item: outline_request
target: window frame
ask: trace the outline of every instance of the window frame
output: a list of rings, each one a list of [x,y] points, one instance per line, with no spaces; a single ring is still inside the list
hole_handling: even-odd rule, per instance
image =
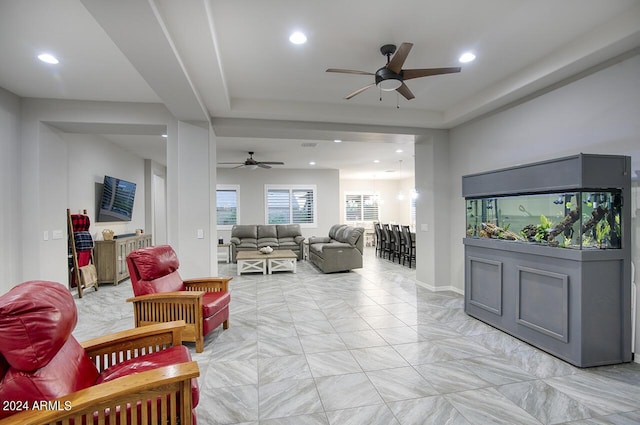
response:
[[[365,197],[370,197],[376,199],[376,193],[369,191],[345,191],[343,201],[344,213],[344,217],[345,223],[373,223],[379,221],[380,213],[380,204],[376,201],[375,204],[376,218],[369,220],[365,218]],[[358,196],[360,199],[360,211],[359,218],[355,220],[350,220],[348,216],[348,211],[347,198],[350,196]]]
[[[270,184],[264,184],[264,222],[267,224],[273,224],[269,222],[269,191],[272,190],[280,190],[278,191],[288,190],[289,194],[289,203],[288,207],[289,211],[289,218],[288,223],[272,223],[275,224],[299,224],[301,228],[313,228],[317,227],[317,222],[318,218],[317,213],[317,206],[318,202],[317,197],[317,186],[315,185],[300,184],[296,185]],[[313,218],[312,222],[306,223],[295,223],[293,220],[293,211],[291,205],[291,201],[294,191],[306,191],[312,193],[313,211]]]
[[[231,230],[233,226],[240,223],[240,185],[222,184],[216,184],[216,228],[219,230]],[[235,191],[236,195],[236,203],[235,207],[236,211],[236,223],[232,224],[218,224],[219,217],[218,210],[219,208],[217,195],[218,191]]]

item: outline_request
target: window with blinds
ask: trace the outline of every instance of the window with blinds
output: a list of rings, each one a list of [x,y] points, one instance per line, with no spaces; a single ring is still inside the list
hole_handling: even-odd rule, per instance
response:
[[[372,194],[359,194],[352,193],[348,194],[345,194],[345,220],[348,222],[355,222],[360,221],[369,222],[378,221],[378,206],[377,197]]]
[[[266,185],[266,222],[269,224],[296,224],[312,226],[316,224],[316,190],[315,186],[280,186]]]
[[[239,186],[230,186],[218,185],[216,191],[216,200],[217,222],[218,227],[221,228],[230,227],[238,223],[239,211]]]

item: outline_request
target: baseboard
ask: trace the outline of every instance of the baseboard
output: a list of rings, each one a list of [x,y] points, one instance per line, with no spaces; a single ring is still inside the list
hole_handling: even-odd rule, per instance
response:
[[[427,284],[423,282],[417,281],[415,281],[416,284],[424,288],[434,292],[443,292],[448,291],[456,293],[460,295],[464,295],[464,294],[463,290],[453,286],[435,286]]]

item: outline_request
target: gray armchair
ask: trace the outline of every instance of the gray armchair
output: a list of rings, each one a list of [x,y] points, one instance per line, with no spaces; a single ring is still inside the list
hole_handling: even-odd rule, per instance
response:
[[[342,271],[346,271],[357,268],[363,267],[364,228],[337,224],[332,226],[327,237],[311,237],[309,241],[309,260],[323,272],[328,273]]]

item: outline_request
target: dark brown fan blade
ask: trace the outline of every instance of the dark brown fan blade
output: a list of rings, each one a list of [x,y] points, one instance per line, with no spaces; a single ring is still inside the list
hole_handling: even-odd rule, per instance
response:
[[[461,71],[461,67],[450,67],[446,68],[439,68],[417,69],[412,69],[402,70],[403,79],[406,80],[423,77],[443,74],[456,73]]]
[[[400,46],[396,51],[394,55],[386,66],[386,68],[398,74],[401,72],[404,63],[414,43],[409,43],[403,42]]]
[[[375,74],[368,72],[355,70],[341,69],[330,68],[326,70],[326,72],[343,73],[349,74],[368,75],[375,75]]]
[[[272,161],[259,161],[258,164],[262,164],[277,165],[284,165],[284,162],[279,162],[281,161],[276,162]]]
[[[266,165],[266,163],[260,162],[259,161],[256,165],[261,168],[268,169],[273,168],[269,165]]]
[[[241,164],[239,165],[244,165],[244,163],[236,162],[219,162],[216,164],[221,165],[236,165]]]
[[[345,97],[346,100],[350,99],[355,96],[366,90],[371,87],[375,85],[375,83],[373,83],[359,89]]]
[[[395,90],[408,100],[410,100],[414,98],[415,97],[413,94],[406,85],[406,84],[403,83],[400,87]]]

